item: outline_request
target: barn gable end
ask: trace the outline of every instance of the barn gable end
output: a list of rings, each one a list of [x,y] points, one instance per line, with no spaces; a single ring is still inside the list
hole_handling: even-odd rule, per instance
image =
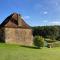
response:
[[[16,13],[14,13],[12,14],[5,19],[1,25],[1,27],[10,27],[12,28],[16,27],[14,28],[21,27],[19,28],[23,27],[21,28],[27,28],[27,29],[31,27],[26,23],[25,22],[21,17],[21,15]]]
[[[0,33],[0,39],[4,41],[5,41],[5,43],[13,44],[17,44],[28,45],[32,45],[33,41],[32,29],[30,27],[21,17],[21,15],[16,13],[14,13],[12,14],[6,18],[0,26],[1,30],[0,28],[1,32],[0,30],[1,35]]]

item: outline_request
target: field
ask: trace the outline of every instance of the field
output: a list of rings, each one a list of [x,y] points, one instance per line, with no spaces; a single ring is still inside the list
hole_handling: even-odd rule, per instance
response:
[[[0,60],[60,60],[60,48],[59,47],[57,48],[47,48],[37,49],[30,47],[25,47],[17,45],[12,45],[4,44],[0,44]]]

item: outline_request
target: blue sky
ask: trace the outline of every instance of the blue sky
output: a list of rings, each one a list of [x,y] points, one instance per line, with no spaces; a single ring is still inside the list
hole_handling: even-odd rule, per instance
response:
[[[4,19],[12,13],[15,12],[20,13],[25,21],[30,25],[33,26],[38,26],[51,25],[60,25],[60,0],[0,0],[0,23],[2,23]]]

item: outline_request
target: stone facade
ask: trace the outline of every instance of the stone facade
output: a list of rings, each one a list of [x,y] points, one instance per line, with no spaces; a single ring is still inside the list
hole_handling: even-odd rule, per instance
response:
[[[20,25],[15,23],[17,23],[18,23],[18,20],[16,20],[16,22],[15,21],[15,19],[18,19],[17,16],[18,15],[19,18],[19,15],[17,14],[13,14],[12,17],[13,15],[13,19],[15,15],[15,17],[14,21],[11,21],[11,17],[10,19],[6,19],[7,21],[7,22],[5,21],[2,23],[0,27],[1,27],[0,30],[0,37],[1,41],[5,41],[3,42],[10,44],[15,44],[28,45],[32,45],[33,41],[32,29],[22,20],[21,19],[20,17],[20,22],[21,20]],[[10,21],[8,21],[8,20],[9,20]],[[4,24],[5,24],[5,25],[4,26]],[[11,26],[11,24],[12,24],[12,25]]]
[[[32,38],[33,40],[32,31],[33,30],[27,29],[15,28],[5,28],[5,42],[7,43],[11,43],[9,44],[14,43],[26,45],[32,45],[32,40],[33,42]]]

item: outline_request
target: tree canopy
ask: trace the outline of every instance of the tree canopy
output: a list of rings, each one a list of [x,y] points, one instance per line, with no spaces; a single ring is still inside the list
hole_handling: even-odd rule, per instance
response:
[[[34,26],[36,27],[32,27],[33,32],[33,36],[39,35],[44,37],[45,38],[49,38],[53,40],[56,39],[54,40],[59,40],[60,42],[60,26]]]

